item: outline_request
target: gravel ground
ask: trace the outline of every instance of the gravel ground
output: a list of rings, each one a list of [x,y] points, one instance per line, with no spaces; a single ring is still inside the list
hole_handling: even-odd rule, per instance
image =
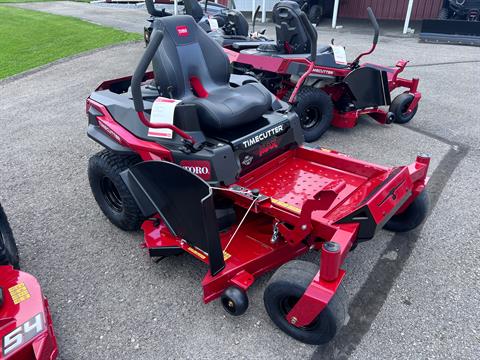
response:
[[[478,205],[472,196],[480,191],[477,178],[480,155],[480,126],[474,111],[480,87],[474,75],[480,61],[480,48],[419,44],[416,39],[384,36],[370,61],[391,64],[403,56],[413,60],[406,76],[420,76],[423,98],[414,121],[406,126],[380,126],[367,118],[352,130],[331,129],[319,143],[363,159],[391,165],[410,163],[418,152],[432,153],[432,213],[421,230],[402,237],[381,231],[374,240],[360,245],[347,259],[345,284],[350,301],[350,320],[337,340],[328,347],[307,346],[285,336],[269,321],[262,304],[263,288],[270,275],[263,276],[249,291],[251,305],[245,316],[238,318],[226,316],[218,302],[202,305],[200,282],[207,268],[189,256],[176,257],[154,264],[141,247],[142,233],[125,233],[115,228],[103,217],[90,192],[86,172],[88,158],[100,148],[85,136],[84,99],[103,80],[131,74],[143,50],[142,43],[121,45],[56,64],[18,79],[0,82],[1,131],[0,200],[8,214],[21,251],[23,268],[38,277],[50,302],[62,359],[93,358],[113,359],[200,358],[233,357],[253,359],[352,358],[358,359],[399,358],[476,359],[480,350],[480,338],[478,325],[479,287]],[[86,4],[65,3],[23,4],[22,7],[64,7],[64,13],[78,14],[79,9],[89,15],[83,18],[113,26],[112,19],[117,19],[119,28],[141,30],[145,15],[137,10],[98,9]],[[342,30],[333,32],[326,25],[319,28],[320,42],[335,37],[338,44],[345,44],[350,56],[368,47],[371,38],[368,27],[348,27],[346,23]],[[317,261],[316,255],[308,254],[306,260]],[[391,264],[393,270],[382,274]]]

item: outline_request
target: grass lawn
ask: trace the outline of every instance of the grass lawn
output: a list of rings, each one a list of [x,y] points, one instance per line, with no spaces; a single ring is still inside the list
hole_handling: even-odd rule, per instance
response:
[[[97,25],[71,17],[59,16],[35,11],[13,8],[5,6],[0,6],[0,79],[25,71],[67,56],[121,42],[142,39],[141,35],[127,32]]]
[[[0,3],[19,3],[36,2],[43,2],[56,1],[54,0],[0,0]]]

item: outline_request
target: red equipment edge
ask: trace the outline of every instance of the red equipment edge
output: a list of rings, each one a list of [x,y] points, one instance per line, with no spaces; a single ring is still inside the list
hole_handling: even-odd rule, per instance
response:
[[[2,340],[2,351],[0,355],[0,359],[25,360],[55,360],[58,355],[58,347],[54,332],[48,301],[43,295],[39,284],[35,277],[29,274],[15,269],[9,265],[2,265],[0,269],[0,287],[3,292],[3,304],[0,308],[0,336]],[[10,348],[7,354],[4,352]]]

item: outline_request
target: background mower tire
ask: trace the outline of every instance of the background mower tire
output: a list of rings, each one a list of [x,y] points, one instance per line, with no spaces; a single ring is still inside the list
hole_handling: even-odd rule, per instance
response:
[[[306,142],[313,142],[319,139],[327,130],[329,128],[333,118],[333,103],[329,95],[321,89],[308,86],[302,86],[298,92],[296,98],[296,102],[293,107],[293,108],[299,116],[304,136]],[[291,90],[285,95],[286,102],[290,97],[293,90]]]
[[[19,259],[18,250],[6,215],[1,205],[0,206],[0,265],[12,265],[15,269],[19,269]]]
[[[120,176],[121,172],[141,161],[137,155],[120,155],[108,150],[103,150],[90,158],[89,162],[88,173],[90,185],[94,196],[99,206],[107,218],[115,225],[121,229],[127,231],[138,230],[143,222],[144,218],[133,197]]]
[[[418,109],[418,105],[414,108],[412,112],[408,113],[407,110],[414,98],[413,94],[404,93],[397,96],[392,102],[390,106],[389,111],[395,115],[395,122],[400,124],[404,124],[409,122],[415,115]]]
[[[426,217],[428,213],[429,204],[428,195],[426,191],[422,191],[415,199],[401,214],[395,215],[384,225],[384,229],[394,232],[406,232],[412,230],[418,226],[423,222]]]
[[[324,10],[323,5],[312,5],[309,10],[308,13],[308,17],[311,23],[316,24],[314,25],[319,25],[324,15]]]
[[[439,13],[438,18],[440,20],[445,20],[449,19],[449,9],[447,8],[442,8]]]
[[[302,328],[296,327],[288,322],[285,317],[305,291],[320,268],[312,263],[304,261],[295,260],[287,263],[280,267],[274,274],[267,285],[264,294],[264,303],[268,314],[273,322],[284,332],[294,338],[304,343],[316,345],[329,342],[344,323],[346,316],[346,301],[347,297],[343,286],[338,287],[337,292],[327,306],[314,321],[312,324]]]

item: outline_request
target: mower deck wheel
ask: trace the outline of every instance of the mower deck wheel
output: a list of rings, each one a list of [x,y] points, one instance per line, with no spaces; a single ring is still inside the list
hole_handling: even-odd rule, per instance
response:
[[[231,286],[225,290],[221,297],[221,301],[222,305],[227,313],[234,316],[238,316],[243,315],[246,311],[249,304],[247,295],[244,291],[234,286]]]
[[[274,323],[284,332],[294,338],[304,343],[316,345],[326,343],[330,341],[345,322],[346,314],[346,294],[343,286],[340,286],[332,299],[327,306],[312,323],[304,327],[297,327],[287,321],[286,316],[300,298],[304,293],[319,270],[318,266],[312,263],[304,261],[295,260],[287,263],[280,267],[271,278],[264,292],[264,302],[267,312]]]
[[[418,109],[418,104],[409,114],[407,111],[410,105],[414,98],[413,94],[406,93],[402,93],[395,98],[390,105],[389,112],[392,112],[395,116],[395,122],[400,124],[404,124],[409,122],[415,115]]]
[[[6,215],[3,210],[2,206],[0,204],[0,265],[12,265],[14,268],[19,269],[19,259],[18,250]]]
[[[423,222],[426,217],[428,213],[428,207],[429,201],[427,192],[423,191],[415,199],[401,214],[395,215],[384,225],[384,229],[394,232],[406,232],[412,230],[418,226]]]
[[[89,162],[88,173],[90,185],[94,196],[99,206],[107,218],[115,225],[121,229],[129,231],[132,230],[139,230],[144,218],[133,197],[120,176],[120,173],[139,162],[140,158],[135,155],[120,155],[108,150],[103,150],[90,158]]]
[[[333,103],[329,95],[321,89],[308,86],[302,86],[298,92],[296,98],[296,102],[293,107],[300,118],[300,122],[304,133],[305,142],[313,142],[319,139],[324,134],[331,124],[333,117]],[[285,96],[286,102],[291,97],[292,91],[291,89]]]

